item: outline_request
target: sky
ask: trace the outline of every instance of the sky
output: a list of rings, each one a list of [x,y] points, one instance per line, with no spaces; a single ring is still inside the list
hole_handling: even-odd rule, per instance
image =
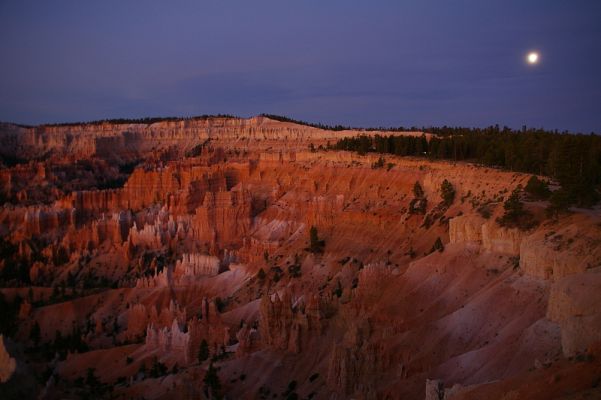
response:
[[[99,1],[63,0],[0,0],[0,120],[27,124],[163,116],[187,116],[222,113],[247,117],[263,113],[279,114],[306,121],[357,126],[488,126],[494,124],[601,133],[601,0],[311,0],[293,1],[271,0],[107,0]],[[525,62],[528,51],[540,52],[540,63],[534,66]]]

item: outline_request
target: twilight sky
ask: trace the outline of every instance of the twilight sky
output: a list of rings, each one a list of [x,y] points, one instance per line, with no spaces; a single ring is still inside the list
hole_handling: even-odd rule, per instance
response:
[[[525,125],[554,129],[601,133],[601,1],[597,0],[326,0],[190,0],[16,1],[0,0],[0,120],[31,124],[125,117],[178,116],[220,113],[250,116],[264,112],[284,115],[308,121],[359,126],[438,125],[486,126],[495,123],[517,127]],[[541,52],[541,63],[534,67],[525,64],[525,55],[530,49]]]

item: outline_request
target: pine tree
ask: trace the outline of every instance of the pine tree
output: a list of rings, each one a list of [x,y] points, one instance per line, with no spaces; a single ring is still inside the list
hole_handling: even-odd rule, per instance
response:
[[[430,251],[430,253],[435,252],[433,251],[443,252],[444,250],[444,246],[440,237],[438,237],[432,247]]]
[[[552,216],[556,217],[561,214],[567,212],[569,208],[573,203],[573,197],[567,189],[561,188],[553,192],[553,193],[550,197],[550,204],[546,211],[548,216]]]
[[[324,244],[323,240],[319,240],[317,228],[313,225],[310,229],[310,251],[313,253],[319,253],[323,252],[323,248]]]
[[[521,188],[519,185],[512,193],[503,205],[505,212],[503,216],[496,221],[502,226],[509,227],[516,227],[523,230],[531,228],[534,224],[533,218],[531,213],[524,209],[524,205],[520,199],[520,194]]]
[[[339,299],[342,295],[343,293],[343,289],[340,280],[338,280],[337,282],[337,286],[333,292]]]
[[[101,383],[98,379],[95,374],[95,369],[93,368],[88,368],[87,371],[86,380],[86,384],[91,387],[95,387],[99,385]]]
[[[539,179],[533,175],[529,180],[525,188],[525,190],[533,199],[538,200],[544,200],[548,199],[552,192],[549,190],[547,182]]]
[[[424,197],[424,193],[423,189],[419,183],[419,182],[416,181],[413,188],[413,191],[415,198],[422,198]]]
[[[208,359],[209,355],[209,349],[207,341],[204,338],[201,342],[198,354],[198,359],[200,364],[201,363]]]
[[[262,281],[266,278],[266,274],[262,267],[260,269],[257,274],[257,278]]]
[[[221,393],[221,384],[217,373],[217,369],[214,367],[212,362],[211,362],[208,369],[203,381],[205,385],[205,393],[207,396],[211,396],[211,398],[220,399],[222,398]]]
[[[57,285],[53,286],[52,292],[50,297],[51,301],[56,301],[59,297],[59,289]]]
[[[36,347],[38,346],[41,338],[41,330],[38,322],[36,320],[35,322],[31,329],[30,334],[30,338]]]
[[[453,202],[455,197],[455,190],[452,184],[446,179],[442,182],[440,192],[444,205],[448,206],[452,205]]]
[[[383,168],[385,164],[385,160],[383,157],[379,157],[379,159],[375,162],[372,165],[372,169],[378,169]]]
[[[524,208],[522,203],[519,197],[520,190],[516,188],[505,202],[504,205],[505,215],[510,219],[514,220],[521,216],[524,212]]]

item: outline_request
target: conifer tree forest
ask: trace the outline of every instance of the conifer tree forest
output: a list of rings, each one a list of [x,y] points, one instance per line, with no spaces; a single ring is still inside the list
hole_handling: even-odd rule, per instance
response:
[[[369,152],[426,158],[436,160],[465,161],[491,167],[546,176],[560,186],[551,194],[551,209],[562,210],[570,206],[587,207],[595,205],[600,200],[601,172],[601,136],[560,133],[536,129],[524,129],[520,131],[495,126],[483,129],[461,128],[430,128],[425,131],[434,134],[429,140],[424,136],[395,136],[377,135],[373,137],[363,136],[339,139],[331,148],[338,150],[354,151],[364,154]]]

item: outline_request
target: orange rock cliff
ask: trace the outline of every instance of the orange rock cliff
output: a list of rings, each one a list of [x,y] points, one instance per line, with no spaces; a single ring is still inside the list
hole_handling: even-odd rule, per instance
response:
[[[598,210],[578,210],[551,220],[545,217],[544,202],[524,201],[537,223],[529,230],[503,227],[497,222],[508,194],[528,181],[529,175],[466,164],[387,156],[385,168],[372,167],[378,157],[326,149],[342,137],[379,134],[374,131],[332,131],[259,117],[247,119],[225,118],[157,122],[152,124],[93,124],[29,127],[0,124],[0,154],[24,161],[0,170],[0,216],[3,328],[0,338],[0,387],[11,395],[51,399],[78,398],[89,392],[101,398],[214,398],[214,379],[207,378],[216,367],[220,394],[227,398],[378,399],[573,399],[599,395],[601,378],[601,216]],[[443,203],[439,189],[445,178],[456,189],[453,203]],[[415,182],[424,190],[416,210]],[[428,135],[421,132],[390,132],[395,135]]]

